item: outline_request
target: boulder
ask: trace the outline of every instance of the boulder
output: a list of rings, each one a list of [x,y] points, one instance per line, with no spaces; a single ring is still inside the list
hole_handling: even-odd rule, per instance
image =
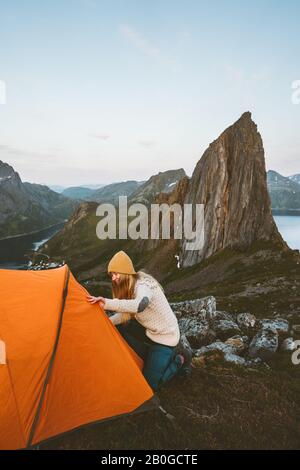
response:
[[[225,354],[220,351],[212,351],[204,355],[198,357],[194,357],[192,360],[192,365],[197,368],[201,368],[206,366],[210,364],[214,364],[224,360],[224,355]]]
[[[280,346],[280,350],[284,352],[289,352],[293,351],[297,349],[297,347],[293,338],[290,337],[283,340]]]
[[[239,327],[242,331],[247,333],[253,331],[255,327],[256,323],[256,318],[253,314],[249,313],[241,313],[237,315],[237,323]]]
[[[243,358],[235,354],[234,350],[231,346],[219,341],[205,347],[201,348],[197,351],[196,355],[193,359],[193,365],[196,367],[203,367],[209,363],[213,363],[218,362],[222,360],[229,363],[237,365],[247,365],[247,361]]]
[[[275,318],[277,319],[263,319],[259,321],[259,324],[260,328],[265,329],[263,328],[269,327],[277,331],[278,335],[282,337],[288,335],[289,329],[289,322],[285,319],[279,318]]]
[[[237,365],[241,365],[245,366],[247,365],[247,361],[244,358],[232,353],[227,353],[225,354],[224,355],[224,361],[229,363]]]
[[[172,303],[171,302],[171,306],[178,319],[179,318],[186,317],[192,317],[196,316],[209,321],[209,320],[215,316],[216,308],[216,300],[213,296],[209,296],[203,298],[180,302]]]
[[[225,342],[219,341],[215,341],[215,342],[208,345],[202,347],[196,351],[195,352],[195,357],[199,357],[204,356],[211,353],[212,352],[220,352],[224,354],[229,353],[235,354],[235,349],[232,345],[224,343]]]
[[[225,340],[235,335],[237,335],[241,334],[241,331],[239,327],[236,322],[229,318],[225,319],[218,319],[214,320],[212,324],[212,328],[216,333],[217,337],[218,337],[223,340]]]
[[[242,336],[236,335],[230,338],[225,341],[225,344],[229,345],[234,349],[236,354],[240,354],[245,351],[249,343],[249,338],[246,336]]]
[[[215,313],[214,318],[212,319],[213,321],[218,320],[224,320],[235,321],[236,323],[236,316],[235,314],[224,311],[220,311],[218,309]]]
[[[292,331],[295,337],[296,336],[298,338],[300,338],[300,326],[299,324],[295,324],[293,325],[292,326]]]
[[[273,356],[273,354],[277,351],[278,347],[278,335],[277,330],[269,326],[259,330],[252,340],[249,347],[249,354],[252,358],[256,357],[260,357],[261,359],[266,360]]]
[[[179,319],[179,327],[182,335],[184,335],[190,344],[193,349],[198,348],[209,342],[210,338],[210,329],[208,321],[200,317],[194,316],[194,318],[183,318]]]

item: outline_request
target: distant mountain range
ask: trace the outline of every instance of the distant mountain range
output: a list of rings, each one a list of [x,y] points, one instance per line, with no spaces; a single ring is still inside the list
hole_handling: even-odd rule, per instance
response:
[[[53,191],[46,186],[28,183],[23,183],[18,173],[8,164],[0,161],[0,238],[41,230],[52,225],[62,222],[70,217],[79,203],[70,199]]]
[[[70,198],[77,200],[81,200],[98,202],[105,203],[107,202],[112,203],[116,203],[119,196],[128,196],[137,189],[141,182],[132,180],[130,181],[120,182],[114,183],[101,187],[97,189],[93,189],[85,187],[71,187],[64,190],[62,194]]]
[[[119,196],[126,196],[135,201],[135,202],[148,203],[157,195],[162,192],[167,193],[171,192],[174,188],[176,184],[185,174],[184,169],[177,169],[158,173],[158,174],[151,177],[146,181],[139,181],[131,180],[122,182],[118,182],[103,186],[96,189],[92,189],[91,186],[81,186],[65,188],[62,192],[63,195],[71,199],[103,203],[117,203]]]
[[[89,184],[85,185],[82,185],[74,187],[63,186],[59,185],[47,185],[50,189],[58,193],[64,193],[62,192],[68,189],[75,188],[93,189],[97,189],[102,187],[106,185],[103,184]]]
[[[268,189],[271,201],[271,206],[273,211],[300,211],[300,175],[296,175],[289,177],[285,177],[273,170],[268,170],[267,177]]]
[[[0,238],[13,236],[43,229],[70,218],[80,201],[87,201],[97,203],[117,203],[119,196],[126,196],[131,197],[134,193],[136,201],[149,202],[157,194],[172,191],[180,178],[185,175],[184,170],[171,170],[154,175],[146,182],[133,180],[104,185],[93,185],[65,188],[61,186],[52,186],[56,191],[44,185],[34,184],[22,181],[18,173],[8,164],[0,161]]]
[[[68,219],[81,201],[101,203],[107,202],[116,204],[119,196],[127,195],[130,201],[148,204],[152,202],[161,194],[167,194],[172,192],[180,179],[187,178],[183,169],[169,170],[152,176],[146,181],[138,181],[132,180],[104,185],[90,185],[65,188],[61,186],[52,186],[56,191],[44,185],[34,184],[23,182],[17,172],[8,164],[0,161],[0,237],[5,237],[42,229]],[[281,213],[292,211],[300,211],[300,174],[286,177],[270,169],[267,174],[267,185],[273,211]]]
[[[128,181],[113,183],[102,188],[92,191],[88,199],[90,201],[108,203],[106,202],[114,204],[118,202],[119,196],[129,196],[140,186],[141,182],[131,180]]]
[[[300,174],[296,174],[291,176],[288,178],[295,182],[299,184],[300,184]]]
[[[116,203],[120,195],[124,195],[128,196],[130,200],[147,204],[152,201],[154,196],[162,192],[167,193],[171,192],[174,188],[178,180],[186,175],[183,169],[166,171],[152,176],[148,181],[129,181],[113,183],[108,185],[89,185],[65,188],[61,187],[51,186],[51,189],[61,193],[65,196],[74,200],[81,201],[107,202]],[[269,170],[267,174],[267,179],[268,189],[271,200],[272,210],[282,212],[300,210],[300,174],[296,174],[288,177],[283,176],[274,170]]]

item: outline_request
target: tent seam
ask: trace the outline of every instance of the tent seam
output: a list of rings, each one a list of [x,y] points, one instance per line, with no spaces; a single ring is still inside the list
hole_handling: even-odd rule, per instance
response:
[[[27,448],[31,446],[40,416],[40,414],[44,400],[46,390],[51,374],[53,367],[54,361],[56,354],[62,325],[63,315],[65,307],[68,291],[70,272],[69,268],[67,268],[67,274],[66,272],[65,282],[62,299],[62,303],[59,317],[57,331],[52,353],[49,361],[48,368],[42,390],[39,402],[37,409],[31,428],[29,436],[27,443]]]
[[[22,437],[24,444],[26,444],[26,440],[24,430],[23,430],[21,418],[17,400],[13,384],[8,358],[7,361],[7,367],[10,383],[13,395],[17,413],[19,424],[20,429],[20,433]]]

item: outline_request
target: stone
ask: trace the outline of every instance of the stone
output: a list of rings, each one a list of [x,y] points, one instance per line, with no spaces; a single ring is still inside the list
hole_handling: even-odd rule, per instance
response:
[[[247,365],[247,361],[244,358],[232,353],[226,353],[224,356],[224,361],[230,363],[237,365],[243,365],[243,366]]]
[[[197,368],[201,368],[205,367],[210,364],[213,364],[220,361],[224,360],[224,354],[220,351],[210,351],[210,352],[204,355],[198,357],[194,357],[192,360],[192,365]]]
[[[299,324],[295,324],[293,325],[292,326],[292,330],[295,336],[300,337],[300,326]]]
[[[238,326],[233,320],[229,319],[218,319],[213,321],[212,328],[216,333],[217,337],[218,337],[223,340],[225,340],[233,336],[241,333],[241,331]]]
[[[241,337],[243,336],[236,335],[236,336],[230,338],[225,341],[225,344],[229,345],[234,349],[236,354],[240,354],[245,351],[249,342],[249,338],[246,336]]]
[[[178,345],[177,348],[180,349],[182,347],[191,353],[191,355],[193,355],[193,351],[189,342],[185,334],[181,334],[180,340]]]
[[[178,318],[185,317],[192,317],[196,316],[208,321],[213,318],[214,318],[216,310],[216,301],[215,297],[211,296],[207,296],[207,297],[186,301],[171,303],[171,307]]]
[[[255,357],[257,358],[248,359],[246,360],[246,364],[244,364],[248,367],[255,366],[264,366],[266,368],[270,369],[270,368],[267,363],[263,361],[260,357]]]
[[[237,323],[239,327],[242,331],[248,332],[254,329],[256,324],[256,318],[253,314],[249,313],[241,313],[237,315]]]
[[[278,335],[277,330],[269,326],[259,330],[252,340],[249,347],[249,354],[252,358],[256,357],[260,357],[261,359],[266,360],[273,356],[273,354],[277,351],[278,347]]]
[[[297,347],[293,338],[290,337],[283,340],[280,346],[280,350],[284,352],[288,352],[293,351],[297,349]]]
[[[223,360],[226,362],[237,365],[246,365],[247,361],[243,358],[234,353],[234,349],[227,345],[221,342],[217,342],[212,345],[207,346],[206,349],[202,348],[198,351],[196,356],[194,357],[192,362],[195,367],[203,367],[209,363],[218,362]]]
[[[212,318],[213,322],[215,320],[223,320],[236,321],[236,317],[235,314],[224,311],[222,311],[216,310],[214,317]]]
[[[289,322],[285,319],[279,318],[275,318],[277,319],[263,319],[259,321],[260,328],[264,328],[269,327],[275,329],[278,333],[279,336],[285,336],[288,334],[289,328]]]
[[[225,342],[219,341],[214,341],[216,342],[210,344],[206,346],[204,346],[199,349],[195,351],[195,357],[200,357],[211,353],[212,352],[221,352],[222,354],[229,353],[235,354],[235,349],[232,345],[224,343]]]
[[[181,333],[185,336],[193,349],[198,348],[205,344],[209,343],[209,335],[210,327],[208,321],[201,318],[197,318],[196,316],[193,318],[181,318],[178,322]]]

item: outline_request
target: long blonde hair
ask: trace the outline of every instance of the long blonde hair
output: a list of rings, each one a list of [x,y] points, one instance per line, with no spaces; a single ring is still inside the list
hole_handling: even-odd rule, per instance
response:
[[[120,278],[118,283],[112,282],[112,292],[113,298],[122,299],[133,299],[135,294],[136,281],[142,277],[146,278],[152,282],[156,284],[163,290],[162,286],[158,282],[157,280],[147,273],[143,271],[140,271],[136,274],[123,274],[119,273]],[[131,314],[127,313],[122,313],[122,322],[127,323],[131,318]]]
[[[135,288],[137,279],[137,274],[123,274],[119,273],[120,278],[118,283],[112,281],[112,292],[113,298],[124,299],[134,299]],[[122,313],[122,320],[125,324],[131,319],[131,315],[128,313]]]

